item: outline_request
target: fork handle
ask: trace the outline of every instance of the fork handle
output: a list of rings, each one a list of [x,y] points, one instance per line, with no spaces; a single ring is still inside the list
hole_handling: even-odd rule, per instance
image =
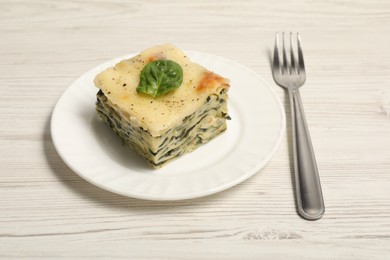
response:
[[[288,90],[289,94],[291,107],[293,137],[294,161],[295,179],[297,205],[299,214],[304,218],[310,220],[316,220],[321,218],[325,211],[325,209],[321,187],[317,165],[306,120],[300,94],[298,88]]]

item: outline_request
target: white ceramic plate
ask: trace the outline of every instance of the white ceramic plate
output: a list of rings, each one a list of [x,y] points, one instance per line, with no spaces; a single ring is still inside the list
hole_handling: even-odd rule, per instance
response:
[[[202,65],[211,70],[230,79],[231,85],[229,92],[229,113],[232,119],[228,123],[227,131],[207,144],[157,170],[152,169],[134,152],[128,146],[123,146],[121,141],[103,121],[99,119],[95,110],[95,95],[97,91],[93,84],[93,79],[97,73],[123,59],[134,56],[133,54],[115,59],[100,65],[84,74],[68,87],[57,103],[52,115],[51,124],[51,131],[53,142],[59,154],[67,165],[80,176],[90,182],[104,189],[123,195],[136,198],[152,200],[177,200],[195,198],[215,193],[231,187],[249,178],[259,171],[271,158],[281,142],[285,129],[285,115],[281,103],[271,88],[261,77],[242,65],[218,56],[192,51],[187,52],[191,60]]]

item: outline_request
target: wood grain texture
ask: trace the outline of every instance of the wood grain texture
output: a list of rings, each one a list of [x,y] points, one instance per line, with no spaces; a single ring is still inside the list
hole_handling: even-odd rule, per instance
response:
[[[194,1],[135,1],[98,1],[0,0],[0,157],[0,257],[6,259],[19,258],[36,259],[49,258],[88,259],[92,258],[157,259],[388,259],[390,255],[390,2],[385,0],[275,1],[256,0]],[[236,61],[256,71],[270,83],[284,102],[288,116],[289,108],[285,93],[273,83],[269,65],[275,31],[299,31],[302,36],[308,79],[301,92],[319,167],[327,212],[322,219],[314,222],[301,219],[296,214],[291,176],[290,136],[286,135],[280,148],[270,163],[251,179],[226,191],[203,198],[173,202],[156,202],[131,199],[104,191],[81,179],[64,164],[52,145],[49,126],[52,109],[63,91],[81,74],[104,61],[157,44],[171,42],[181,48],[213,53]]]

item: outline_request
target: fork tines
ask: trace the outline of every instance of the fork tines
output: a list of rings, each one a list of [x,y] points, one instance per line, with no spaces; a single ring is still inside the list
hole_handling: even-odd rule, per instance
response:
[[[299,74],[303,77],[305,73],[305,69],[301,44],[300,34],[298,32],[296,37],[297,39],[297,60],[294,54],[293,38],[293,33],[290,33],[290,57],[288,60],[286,51],[285,40],[285,34],[283,31],[282,36],[282,61],[280,60],[279,55],[280,50],[279,43],[279,33],[276,33],[275,42],[274,52],[273,71],[274,75],[276,74],[287,75],[285,74],[295,75]]]

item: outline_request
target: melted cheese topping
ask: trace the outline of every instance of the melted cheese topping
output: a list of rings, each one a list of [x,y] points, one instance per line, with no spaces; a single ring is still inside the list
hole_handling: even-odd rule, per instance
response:
[[[103,91],[111,106],[119,112],[123,118],[133,125],[136,125],[150,132],[151,136],[159,136],[168,130],[182,123],[182,119],[198,110],[206,101],[207,97],[213,94],[218,94],[222,89],[230,87],[228,80],[212,72],[197,64],[191,62],[185,54],[174,46],[169,44],[165,44],[147,49],[131,59],[121,61],[113,67],[109,68],[97,75],[94,81],[95,85]],[[156,98],[143,94],[137,93],[136,89],[139,83],[141,71],[147,63],[159,59],[165,59],[172,60],[179,64],[183,70],[183,80],[182,84],[179,88],[164,95]]]

